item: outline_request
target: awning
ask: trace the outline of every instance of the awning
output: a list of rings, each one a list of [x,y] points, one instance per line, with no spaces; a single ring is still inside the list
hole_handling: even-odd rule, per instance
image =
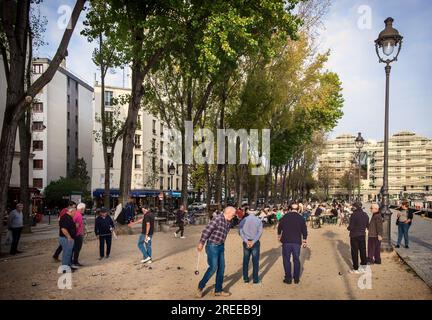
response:
[[[137,190],[131,190],[130,194],[131,196],[136,198],[153,197],[158,197],[161,191],[159,190],[139,189]],[[180,198],[181,196],[181,192],[175,191],[167,191],[165,190],[164,192],[166,196],[169,196],[175,198]],[[93,197],[98,198],[102,198],[104,195],[104,189],[98,188],[93,191]],[[119,197],[119,189],[111,189],[110,192],[110,197]]]

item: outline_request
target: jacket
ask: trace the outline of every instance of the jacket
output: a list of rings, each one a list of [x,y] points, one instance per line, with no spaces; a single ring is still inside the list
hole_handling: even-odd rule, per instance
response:
[[[380,213],[375,213],[377,214],[373,214],[371,219],[369,223],[368,232],[368,236],[370,237],[374,237],[383,236],[383,220]]]
[[[350,235],[349,233],[350,238],[364,236],[366,235],[366,230],[369,226],[369,218],[367,214],[361,209],[356,209],[351,216],[350,219],[349,225],[347,229],[350,231]]]

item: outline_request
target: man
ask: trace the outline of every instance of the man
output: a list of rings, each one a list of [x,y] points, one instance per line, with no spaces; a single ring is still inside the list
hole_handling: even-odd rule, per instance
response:
[[[143,254],[143,258],[140,263],[148,263],[148,264],[152,263],[152,241],[154,230],[154,221],[155,219],[153,214],[146,206],[142,208],[144,216],[139,220],[135,222],[131,222],[128,227],[132,227],[135,223],[136,224],[142,223],[142,231],[138,240],[138,247]]]
[[[128,197],[128,201],[124,209],[124,214],[125,224],[129,224],[130,222],[134,220],[135,214],[135,207],[134,200],[132,197]]]
[[[298,214],[298,204],[293,203],[289,212],[283,216],[278,225],[278,238],[282,245],[283,264],[285,272],[285,277],[283,282],[290,285],[294,276],[294,281],[297,285],[300,280],[300,254],[301,246],[306,247],[307,241],[307,228],[304,218]],[[293,255],[294,273],[291,272],[291,255]]]
[[[10,230],[11,231],[12,239],[11,245],[10,252],[11,255],[15,255],[23,252],[18,250],[18,246],[21,234],[23,227],[23,204],[19,203],[18,203],[15,210],[14,210],[9,213],[8,222],[8,230]]]
[[[83,215],[85,211],[86,206],[84,203],[80,203],[77,205],[77,209],[75,214],[73,218],[73,220],[76,225],[76,236],[74,241],[73,260],[73,266],[75,267],[79,267],[83,266],[79,261],[79,255],[83,244],[84,232],[84,228]]]
[[[380,213],[380,209],[378,203],[373,203],[370,208],[372,215],[368,228],[368,263],[373,264],[381,264],[381,259],[380,254],[381,248],[381,244],[383,233],[383,220]]]
[[[76,270],[76,268],[72,266],[72,256],[74,245],[74,240],[76,236],[76,225],[73,220],[75,213],[76,209],[73,207],[69,207],[66,213],[60,218],[59,227],[59,242],[61,246],[63,251],[62,258],[62,266],[67,266],[71,267],[72,271]]]
[[[179,228],[174,234],[174,235],[177,239],[177,235],[180,231],[181,235],[180,238],[182,239],[186,238],[184,236],[184,221],[185,215],[187,212],[184,205],[181,205],[179,209],[176,214],[176,222]]]
[[[76,208],[76,203],[73,201],[69,201],[68,206],[64,208],[60,211],[59,216],[58,215],[59,220],[66,214],[69,208]],[[60,262],[59,257],[60,253],[62,252],[62,248],[61,243],[57,248],[53,256],[54,261],[59,262]]]
[[[353,213],[350,218],[349,225],[347,229],[350,231],[350,238],[351,252],[353,264],[353,268],[349,273],[358,274],[364,272],[367,264],[365,235],[366,237],[366,229],[369,225],[369,218],[367,214],[362,210],[362,206],[361,202],[355,202],[353,205]],[[360,260],[361,268],[359,268],[358,256],[360,252]]]
[[[198,285],[197,296],[200,299],[203,295],[203,290],[205,286],[214,273],[216,273],[216,282],[214,294],[216,296],[226,297],[232,295],[228,292],[224,292],[222,289],[224,274],[225,263],[224,256],[224,244],[229,231],[231,227],[230,221],[232,220],[237,210],[231,206],[225,208],[224,213],[214,217],[203,231],[197,249],[200,253],[203,249],[206,243],[206,253],[209,267]]]
[[[258,274],[259,268],[260,246],[260,242],[259,240],[262,234],[263,230],[263,225],[261,221],[257,216],[253,215],[246,215],[240,223],[239,233],[243,241],[243,251],[244,255],[243,260],[243,279],[245,283],[249,283],[249,274],[248,274],[250,258],[252,254],[253,274],[253,283],[258,284],[260,280]]]
[[[111,251],[112,237],[112,233],[114,229],[114,222],[108,214],[108,208],[101,208],[99,217],[96,218],[95,223],[95,233],[99,240],[99,250],[100,256],[99,260],[101,260],[105,257],[108,259],[110,255]],[[105,243],[107,248],[105,253]]]
[[[401,240],[402,242],[402,237],[404,238],[405,246],[406,249],[410,248],[409,247],[409,237],[408,233],[413,220],[414,216],[413,212],[409,212],[408,207],[408,201],[403,201],[400,210],[397,215],[398,237],[396,248],[400,248]]]

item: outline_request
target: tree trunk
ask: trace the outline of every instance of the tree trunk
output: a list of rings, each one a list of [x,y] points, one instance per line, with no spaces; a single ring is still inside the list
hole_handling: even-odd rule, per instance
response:
[[[254,209],[257,209],[258,203],[257,204],[258,199],[259,185],[259,175],[255,175],[254,178],[254,191],[253,195],[254,195],[253,201],[254,205]]]
[[[287,200],[286,192],[287,190],[286,181],[287,175],[288,165],[287,163],[284,167],[283,175],[282,180],[282,190],[281,192],[282,200],[285,201]]]
[[[269,192],[271,181],[272,176],[271,169],[271,167],[269,171],[266,175],[265,178],[264,193],[265,191],[264,198],[265,206],[268,206],[269,202]]]
[[[23,232],[27,233],[31,232],[31,204],[29,184],[29,166],[31,147],[31,133],[30,129],[31,117],[31,112],[29,109],[19,122],[19,131],[20,153],[20,201],[23,205],[23,219],[24,227]]]
[[[212,189],[212,185],[210,176],[209,167],[208,163],[206,162],[204,165],[204,170],[206,178],[206,206],[206,211],[209,212],[210,205],[211,203]]]
[[[278,197],[278,180],[279,166],[276,166],[275,169],[275,179],[273,187],[272,196],[274,202]]]

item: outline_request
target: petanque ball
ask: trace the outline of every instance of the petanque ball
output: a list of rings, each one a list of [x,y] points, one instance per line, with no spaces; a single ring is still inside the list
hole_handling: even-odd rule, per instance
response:
[[[337,274],[342,275],[342,273],[340,272]]]
[[[179,270],[182,268],[179,266],[176,268]]]
[[[197,271],[199,270],[195,271],[195,275],[199,275],[199,271]]]

